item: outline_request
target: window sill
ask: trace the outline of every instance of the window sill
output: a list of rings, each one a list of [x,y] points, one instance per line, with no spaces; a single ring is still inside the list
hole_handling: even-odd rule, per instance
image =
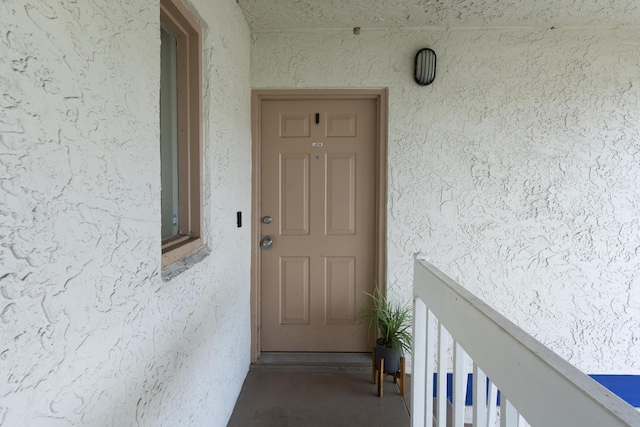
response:
[[[210,252],[209,248],[202,245],[194,251],[168,265],[164,266],[164,253],[163,256],[163,267],[161,272],[162,280],[165,281],[169,281],[180,274],[206,258]]]
[[[162,268],[166,267],[178,261],[199,249],[202,245],[202,240],[200,237],[192,238],[185,236],[180,236],[171,240],[170,240],[162,245]]]

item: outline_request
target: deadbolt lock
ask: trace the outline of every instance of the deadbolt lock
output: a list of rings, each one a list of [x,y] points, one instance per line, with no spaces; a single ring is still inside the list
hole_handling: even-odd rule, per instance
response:
[[[262,220],[264,224],[270,224],[272,222],[272,218],[270,216],[266,216],[262,218],[264,219]]]

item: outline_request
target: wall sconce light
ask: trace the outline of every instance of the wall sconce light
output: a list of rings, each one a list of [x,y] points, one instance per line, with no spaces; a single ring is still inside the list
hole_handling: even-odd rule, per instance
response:
[[[414,79],[419,85],[424,86],[431,84],[435,80],[436,60],[436,55],[434,51],[428,48],[423,48],[417,52],[415,58]]]

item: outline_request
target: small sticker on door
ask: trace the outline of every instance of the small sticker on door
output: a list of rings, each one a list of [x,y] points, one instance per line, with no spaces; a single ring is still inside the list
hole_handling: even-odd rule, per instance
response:
[[[313,142],[312,145],[314,147],[322,147],[323,145],[323,143],[321,142]]]

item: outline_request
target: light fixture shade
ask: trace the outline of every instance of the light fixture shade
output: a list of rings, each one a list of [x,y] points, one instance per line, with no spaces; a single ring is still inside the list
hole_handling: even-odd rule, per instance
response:
[[[414,78],[419,85],[424,86],[431,84],[435,80],[436,60],[436,55],[434,51],[428,48],[423,48],[417,52],[415,59]]]

